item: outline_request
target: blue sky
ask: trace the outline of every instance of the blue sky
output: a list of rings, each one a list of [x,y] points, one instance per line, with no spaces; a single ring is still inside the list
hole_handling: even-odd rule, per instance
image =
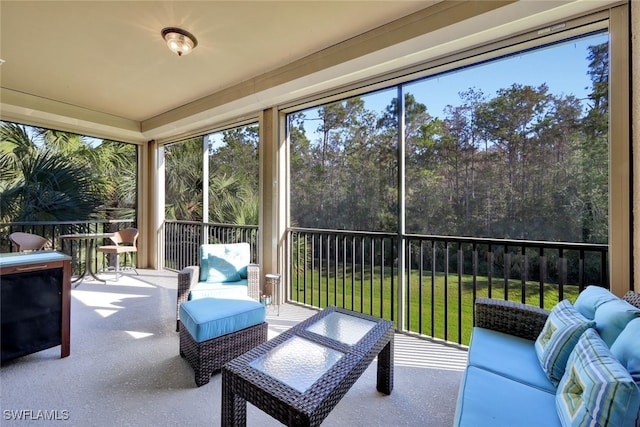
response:
[[[608,34],[600,34],[517,55],[503,59],[429,78],[406,86],[406,90],[414,95],[418,101],[426,105],[431,115],[442,117],[444,108],[449,104],[457,105],[461,102],[458,93],[473,87],[481,90],[489,98],[495,97],[497,90],[509,87],[515,83],[529,85],[536,87],[544,83],[548,84],[550,93],[567,95],[571,94],[584,99],[593,85],[587,74],[588,64],[588,46],[599,44],[608,40]],[[374,109],[383,109],[397,93],[394,89],[365,97],[367,108]]]
[[[585,98],[591,89],[592,83],[587,73],[588,67],[588,47],[608,41],[608,34],[603,33],[582,38],[479,65],[429,78],[406,85],[406,91],[413,94],[418,101],[426,105],[430,114],[437,117],[443,117],[443,110],[449,104],[456,106],[461,103],[459,92],[473,88],[480,89],[488,99],[494,97],[498,89],[507,88],[515,83],[537,87],[546,82],[550,93],[557,95],[573,95],[581,99]],[[397,95],[396,87],[390,89],[362,96],[367,109],[381,112],[391,103],[391,99]],[[305,127],[308,137],[316,142],[317,114],[314,107],[306,111],[307,120]],[[217,146],[221,144],[222,134],[211,134],[211,143]]]

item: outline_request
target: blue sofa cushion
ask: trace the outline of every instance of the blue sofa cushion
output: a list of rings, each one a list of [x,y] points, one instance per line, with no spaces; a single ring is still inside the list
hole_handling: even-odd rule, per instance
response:
[[[626,369],[640,388],[640,317],[629,322],[613,343],[610,349],[613,355]]]
[[[535,342],[535,348],[540,364],[552,383],[557,386],[563,376],[568,358],[575,345],[584,331],[595,326],[595,322],[586,318],[576,310],[568,300],[563,300],[552,309],[546,321],[543,329]]]
[[[232,244],[207,244],[201,245],[199,250],[200,272],[199,281],[208,281],[212,282],[231,281],[243,279],[247,279],[247,267],[250,263],[250,245],[247,243],[234,243]],[[214,262],[210,266],[210,255]],[[240,277],[234,276],[235,273]]]
[[[534,341],[518,337],[489,329],[473,327],[468,355],[468,364],[488,370],[522,383],[554,394],[556,389],[540,366],[534,346]]]
[[[587,286],[578,296],[573,306],[584,316],[589,319],[594,319],[596,310],[599,306],[608,301],[616,300],[619,298],[603,287],[591,285],[593,286]]]
[[[264,323],[266,316],[265,306],[248,297],[240,298],[228,298],[219,297],[215,298],[203,298],[185,302],[180,305],[180,320],[196,342],[202,342],[256,325]]]
[[[556,396],[556,403],[559,415],[564,425],[579,426],[608,426],[631,427],[635,426],[640,406],[640,391],[628,372],[614,357],[608,347],[595,330],[589,329],[580,338],[568,360],[565,374],[560,382]]]
[[[468,366],[465,372],[459,393],[454,425],[480,427],[529,427],[552,427],[561,425],[555,406],[555,394],[540,390],[474,366]]]
[[[596,323],[595,328],[604,342],[610,347],[618,336],[629,322],[635,318],[640,317],[640,310],[622,299],[617,299],[603,303],[597,308],[595,314],[594,319]]]

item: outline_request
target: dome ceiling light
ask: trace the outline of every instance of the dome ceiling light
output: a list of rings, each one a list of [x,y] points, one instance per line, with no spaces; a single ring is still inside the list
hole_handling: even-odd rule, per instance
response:
[[[179,56],[187,55],[196,47],[198,43],[196,38],[190,33],[182,29],[174,27],[169,27],[162,29],[161,34],[167,44],[168,48]]]

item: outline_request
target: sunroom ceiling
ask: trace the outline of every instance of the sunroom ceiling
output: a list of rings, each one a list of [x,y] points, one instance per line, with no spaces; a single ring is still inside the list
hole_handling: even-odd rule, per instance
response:
[[[262,109],[423,61],[438,55],[536,26],[551,19],[561,19],[612,1],[480,1],[462,2],[440,1],[267,1],[19,1],[1,0],[0,5],[0,58],[5,61],[0,67],[0,115],[2,119],[74,131],[94,136],[135,142],[175,139]],[[188,56],[178,57],[168,50],[160,34],[161,28],[178,25],[198,37],[198,47]],[[458,9],[451,22],[434,20],[432,16],[450,8]]]

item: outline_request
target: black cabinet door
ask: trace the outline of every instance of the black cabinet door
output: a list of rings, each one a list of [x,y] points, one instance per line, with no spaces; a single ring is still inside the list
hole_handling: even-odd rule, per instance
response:
[[[46,349],[61,344],[63,268],[57,268],[38,271],[9,274],[2,276],[0,286],[0,298],[1,310],[0,314],[1,330],[1,360],[5,361]]]

